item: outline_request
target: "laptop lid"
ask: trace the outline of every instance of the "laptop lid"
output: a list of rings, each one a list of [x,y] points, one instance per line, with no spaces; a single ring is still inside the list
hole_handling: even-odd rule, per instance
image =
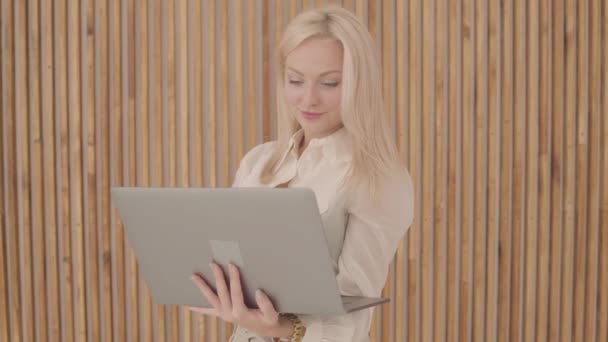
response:
[[[126,236],[134,251],[143,277],[155,303],[210,307],[204,297],[189,278],[194,273],[200,273],[215,290],[213,274],[208,263],[215,260],[226,272],[229,261],[238,265],[241,271],[245,303],[251,308],[256,308],[255,291],[260,288],[271,298],[277,311],[305,314],[333,314],[345,312],[339,293],[314,194],[311,189],[295,188],[128,188],[114,187],[112,197],[124,224]]]

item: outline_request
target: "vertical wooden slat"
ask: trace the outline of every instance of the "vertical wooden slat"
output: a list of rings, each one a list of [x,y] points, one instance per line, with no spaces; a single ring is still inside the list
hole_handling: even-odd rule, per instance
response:
[[[523,341],[535,341],[537,292],[538,226],[538,196],[539,140],[543,136],[539,137],[539,106],[540,66],[539,62],[540,28],[539,7],[538,2],[528,2],[526,30],[528,34],[526,50],[527,68],[527,102],[525,106],[527,122],[526,173],[526,187],[525,232],[521,247],[525,249],[525,283],[522,295],[524,299],[524,314],[522,318]]]
[[[600,55],[601,47],[600,32],[601,8],[599,1],[593,0],[587,5],[589,24],[587,59],[588,63],[587,70],[589,91],[587,108],[589,112],[588,169],[589,178],[587,200],[587,206],[583,208],[588,221],[587,244],[586,286],[585,293],[585,319],[581,328],[584,341],[597,341],[598,292],[599,252],[600,231],[599,226],[600,173],[601,118],[601,98],[600,94],[601,70]]]
[[[152,171],[150,166],[153,162],[152,151],[153,114],[151,77],[152,72],[151,43],[150,38],[153,31],[149,28],[153,4],[148,0],[139,0],[138,5],[139,11],[135,11],[136,33],[136,45],[135,50],[137,70],[136,82],[136,114],[139,119],[139,125],[137,129],[140,135],[138,166],[138,186],[150,186],[152,179]],[[139,333],[140,340],[152,341],[154,336],[152,325],[153,320],[152,309],[152,302],[148,288],[140,272],[138,279],[139,287],[139,304],[140,308]]]
[[[217,185],[216,165],[217,161],[216,148],[216,76],[215,72],[216,68],[215,50],[216,42],[215,5],[215,1],[209,1],[207,4],[207,25],[208,38],[207,42],[208,50],[208,75],[207,79],[208,85],[207,130],[207,150],[209,162],[208,164],[209,182],[209,186],[214,187]],[[213,338],[218,336],[213,335]],[[213,325],[215,326],[215,321]]]
[[[232,38],[234,55],[234,83],[235,105],[234,109],[236,118],[235,132],[234,136],[236,140],[235,145],[235,159],[238,163],[244,155],[245,143],[245,138],[244,121],[245,117],[244,113],[243,94],[243,84],[245,78],[243,74],[243,4],[239,1],[235,1],[233,10],[234,12],[234,29]],[[230,178],[232,178],[232,174],[231,172]]]
[[[565,172],[566,168],[564,155],[565,147],[564,139],[565,103],[566,96],[565,77],[565,43],[564,39],[565,27],[565,13],[564,0],[559,0],[552,3],[552,9],[550,14],[552,18],[552,58],[551,72],[553,76],[552,83],[552,98],[551,105],[552,109],[551,144],[551,240],[550,281],[552,285],[549,289],[549,319],[547,336],[549,341],[560,341],[562,300],[562,264],[564,227],[563,219],[565,184]]]
[[[53,93],[54,78],[53,74],[54,68],[53,39],[53,12],[48,2],[40,1],[41,54],[41,59],[43,63],[40,68],[42,136],[43,149],[42,162],[45,168],[43,183],[44,225],[46,234],[45,239],[45,269],[48,275],[45,284],[48,307],[46,314],[49,320],[48,329],[49,341],[58,341],[61,337],[61,321],[57,261],[57,227],[54,190],[55,186],[55,170],[53,154],[54,150],[53,128],[54,98]]]
[[[7,257],[5,239],[5,235],[7,234],[8,226],[6,222],[5,204],[8,200],[8,192],[6,188],[5,175],[5,157],[7,154],[6,148],[7,144],[5,140],[5,116],[7,112],[4,106],[4,88],[8,86],[7,82],[4,78],[4,63],[7,58],[4,54],[0,53],[0,110],[2,111],[0,114],[0,210],[0,246],[4,246],[0,252],[0,272],[7,275]],[[0,337],[4,340],[8,340],[10,335],[9,326],[10,326],[9,315],[9,304],[8,277],[3,277],[0,281],[0,313],[4,319],[0,320]],[[3,17],[4,5],[3,1],[0,1],[0,47],[4,48],[4,19]]]
[[[262,59],[262,103],[262,138],[264,142],[268,141],[270,138],[270,122],[269,118],[270,114],[270,103],[271,99],[269,98],[270,84],[273,81],[270,76],[270,60],[272,57],[270,54],[270,50],[272,42],[270,36],[270,32],[271,28],[268,20],[261,20],[262,24],[262,35],[261,39]],[[268,13],[270,8],[268,1],[263,1],[261,9],[263,13]]]
[[[461,1],[450,1],[448,9],[449,33],[447,39],[449,46],[449,81],[448,86],[449,90],[448,113],[448,155],[448,185],[447,214],[448,229],[447,274],[448,289],[446,311],[448,316],[446,329],[447,341],[458,341],[459,313],[460,269],[460,224],[459,220],[460,200],[460,167],[461,137],[460,133],[462,113],[461,99],[462,61],[461,39],[462,35],[461,25],[462,5]]]
[[[129,147],[128,130],[129,125],[128,121],[127,78],[129,67],[126,63],[127,59],[127,26],[126,1],[114,1],[110,10],[111,20],[111,44],[112,48],[110,64],[112,69],[109,73],[114,77],[110,82],[113,96],[111,101],[109,134],[111,139],[110,146],[110,186],[123,186],[129,183],[129,175],[126,171],[128,164]],[[129,307],[125,268],[125,261],[124,238],[122,225],[114,206],[111,206],[110,218],[111,222],[111,236],[113,283],[114,314],[116,318],[115,339],[119,341],[126,341],[129,331],[128,315]]]
[[[365,0],[356,0],[355,8],[355,12],[357,16],[358,16],[362,19],[365,19],[366,14],[365,7]]]
[[[124,186],[135,186],[137,181],[136,166],[136,153],[138,142],[136,138],[135,81],[136,77],[135,54],[135,29],[134,0],[121,1],[121,28],[122,106],[123,162],[122,169]],[[137,272],[136,263],[130,245],[125,236],[124,227],[119,217],[119,246],[123,251],[123,259],[125,298],[125,340],[138,340],[138,323],[139,317],[138,313]]]
[[[125,78],[128,71],[128,66],[123,64],[126,60],[126,46],[124,42],[126,34],[126,2],[111,0],[108,7],[109,21],[109,35],[110,39],[108,43],[109,63],[109,122],[108,127],[109,153],[110,187],[124,185],[128,174],[124,173],[125,158],[129,155],[126,150],[128,143],[125,131],[128,127],[127,121],[126,84]],[[108,199],[110,214],[110,235],[112,286],[113,316],[114,322],[113,341],[125,341],[127,336],[127,309],[124,259],[123,236],[121,222],[114,207],[111,203],[110,194],[106,192]]]
[[[470,0],[464,0],[462,7],[462,84],[462,161],[461,222],[462,226],[461,233],[461,251],[460,260],[461,266],[459,329],[458,341],[472,341],[473,287],[473,266],[474,244],[473,237],[474,219],[473,215],[474,185],[473,181],[474,151],[473,131],[474,123],[474,75],[475,57],[474,14],[474,2]]]
[[[551,1],[543,0],[540,4],[539,15],[540,43],[539,62],[538,66],[540,75],[539,86],[540,95],[539,106],[539,121],[538,125],[539,133],[539,153],[538,222],[538,268],[536,308],[536,325],[534,333],[535,341],[547,341],[548,335],[549,291],[543,290],[551,287],[550,279],[551,227],[551,174],[552,152],[551,145],[552,129],[551,125],[552,121],[552,64],[551,48],[552,44],[552,8]]]
[[[367,22],[366,20],[367,27],[371,34],[374,41],[378,43],[378,39],[377,20],[376,14],[378,5],[380,4],[376,1],[372,0],[367,2]],[[380,46],[380,44],[377,45]]]
[[[110,133],[110,112],[113,108],[113,94],[111,84],[114,76],[111,71],[113,70],[111,53],[113,48],[111,42],[110,17],[111,3],[107,1],[97,1],[96,6],[95,31],[95,38],[96,84],[96,111],[95,115],[96,125],[96,172],[99,176],[97,184],[98,221],[97,226],[107,228],[98,230],[98,243],[100,247],[100,259],[99,274],[100,288],[103,296],[102,305],[102,340],[109,341],[115,340],[114,328],[116,327],[114,308],[112,286],[113,281],[110,218],[111,209],[109,200],[108,190],[111,184],[110,153],[110,144],[107,139]]]
[[[276,43],[270,46],[271,53],[274,46],[280,42],[283,35],[283,25],[287,23],[285,23],[283,17],[283,3],[286,3],[286,1],[275,1],[274,16],[274,42]]]
[[[268,34],[268,75],[268,90],[265,95],[268,101],[268,106],[267,116],[264,120],[268,129],[268,135],[266,140],[271,140],[276,139],[277,123],[277,109],[275,97],[276,93],[276,73],[274,59],[275,52],[277,45],[280,41],[281,29],[279,25],[283,22],[282,13],[282,1],[270,0],[266,1],[268,4],[267,12],[265,14],[268,21],[268,25],[269,29]],[[321,5],[320,1],[317,0],[317,6]]]
[[[131,128],[133,136],[135,155],[132,159],[131,169],[134,174],[134,178],[131,183],[137,186],[149,186],[149,174],[144,166],[149,164],[149,133],[148,129],[150,117],[148,109],[148,88],[147,71],[148,61],[146,52],[147,48],[146,38],[147,34],[146,27],[148,8],[147,0],[140,0],[130,6],[129,11],[133,21],[133,35],[130,39],[132,57],[130,61],[133,78],[130,84],[130,99],[134,109],[134,124]],[[132,250],[130,254],[131,298],[131,311],[136,318],[131,320],[131,334],[130,338],[134,341],[141,340],[152,341],[151,330],[151,302],[147,288],[138,269],[136,258]]]
[[[99,270],[98,259],[97,218],[99,214],[97,210],[97,194],[95,162],[96,141],[95,132],[95,80],[94,11],[95,2],[86,0],[81,6],[80,19],[81,54],[82,114],[81,126],[83,191],[82,197],[84,212],[83,226],[84,236],[85,271],[86,305],[86,321],[87,341],[100,341],[101,336],[100,319],[100,291],[98,279]]]
[[[602,13],[603,23],[601,60],[602,60],[601,74],[602,86],[600,93],[602,100],[600,108],[602,112],[601,129],[601,170],[608,170],[608,119],[605,114],[608,112],[608,63],[605,61],[608,60],[608,27],[605,23],[608,18],[608,4],[602,1]],[[603,172],[600,188],[601,190],[600,201],[600,216],[599,229],[601,233],[600,238],[600,251],[599,274],[600,278],[598,288],[603,289],[608,288],[608,180]],[[597,329],[597,341],[604,341],[608,340],[608,293],[599,290]]]
[[[422,196],[422,214],[420,222],[421,246],[421,265],[422,269],[421,280],[421,291],[422,303],[421,318],[422,322],[421,331],[421,341],[433,341],[434,303],[435,299],[434,294],[434,237],[435,233],[433,225],[434,221],[434,199],[435,187],[434,180],[435,170],[434,166],[435,156],[435,146],[434,141],[436,116],[434,102],[436,95],[434,82],[435,78],[435,49],[434,45],[435,35],[435,1],[422,1],[421,29],[424,34],[422,40],[422,114],[421,138],[419,150],[422,156],[422,171],[418,181],[423,189]],[[374,6],[370,6],[370,25],[374,23],[375,11]],[[426,39],[427,35],[434,39]]]
[[[575,140],[576,148],[575,192],[574,212],[575,236],[573,276],[574,284],[573,341],[584,341],[585,308],[586,266],[587,262],[586,258],[588,227],[587,207],[588,183],[588,168],[589,120],[588,95],[589,91],[588,80],[588,35],[589,23],[588,0],[577,1],[577,19],[576,30],[577,34],[576,57],[576,113],[576,136]]]
[[[298,5],[298,1],[296,0],[290,0],[289,3],[288,17],[290,22],[296,15],[298,11],[299,13]]]
[[[0,53],[0,108],[2,112],[0,115],[0,141],[3,145],[0,148],[0,246],[5,246],[5,234],[8,229],[5,220],[5,204],[8,194],[5,188],[4,168],[5,153],[4,149],[6,145],[4,138],[4,116],[6,112],[3,105],[3,97],[4,93],[3,89],[5,81],[3,77],[3,69],[5,56]],[[4,319],[0,320],[0,337],[4,340],[8,340],[10,335],[9,328],[9,305],[7,277],[3,277],[0,281],[0,312]],[[6,249],[3,247],[0,253],[0,272],[7,275],[7,260]],[[0,46],[3,46],[3,27],[0,23]],[[2,14],[0,11],[0,22],[3,22]],[[0,9],[3,9],[3,3],[0,1]]]
[[[474,95],[473,107],[474,117],[473,139],[474,149],[474,174],[473,225],[473,298],[472,331],[471,340],[476,341],[485,341],[486,309],[485,303],[487,291],[487,232],[489,228],[487,219],[488,187],[487,181],[488,175],[488,139],[487,135],[488,125],[488,88],[489,84],[488,75],[488,11],[487,2],[476,0],[474,6],[474,14],[473,25],[474,65],[476,69],[473,89]]]
[[[256,125],[256,111],[258,98],[256,95],[255,79],[256,69],[256,59],[255,49],[256,17],[255,4],[251,2],[247,2],[247,51],[249,51],[247,62],[247,101],[248,107],[246,108],[247,114],[247,120],[248,126],[247,130],[248,136],[247,146],[249,150],[257,143],[256,134],[257,130]]]
[[[24,341],[34,339],[34,318],[32,272],[32,230],[30,216],[30,184],[29,179],[30,175],[28,130],[27,71],[27,30],[26,2],[20,1],[14,5],[14,52],[15,64],[14,68],[15,140],[16,191],[17,223],[19,266],[20,298],[22,308],[21,317],[22,334]]]
[[[202,187],[203,166],[202,157],[202,98],[200,95],[202,91],[202,57],[201,42],[198,32],[202,32],[201,7],[201,2],[192,0],[188,2],[188,67],[189,71],[188,88],[188,101],[190,146],[189,152],[190,164],[190,185],[196,187]]]
[[[219,32],[220,36],[220,70],[223,77],[220,78],[221,100],[221,105],[220,114],[222,119],[221,122],[221,148],[218,152],[222,159],[220,174],[219,185],[223,187],[229,186],[229,146],[230,144],[228,108],[229,91],[228,76],[229,71],[228,58],[228,42],[229,38],[228,33],[228,14],[227,1],[220,1],[220,17],[221,27]]]
[[[82,98],[80,76],[81,57],[80,53],[79,24],[79,8],[77,2],[70,1],[67,8],[68,22],[68,60],[72,61],[68,65],[68,106],[69,110],[67,122],[68,136],[68,145],[66,157],[69,164],[69,200],[70,210],[71,240],[69,246],[72,256],[74,300],[74,314],[75,324],[74,339],[79,340],[86,340],[86,291],[84,281],[84,243],[82,200],[82,183],[81,126],[82,111],[81,102]]]
[[[3,162],[4,172],[4,188],[7,194],[13,194],[11,198],[4,198],[5,228],[5,233],[7,272],[13,276],[8,278],[8,320],[10,341],[23,341],[23,335],[21,327],[22,317],[21,319],[22,305],[20,298],[18,233],[20,229],[17,225],[17,208],[15,195],[17,191],[16,186],[16,170],[11,165],[15,165],[16,161],[15,121],[16,103],[15,96],[16,60],[15,56],[14,5],[13,1],[2,1],[2,51],[4,52],[3,65],[3,110],[4,114],[3,121],[3,136],[4,158]],[[16,226],[17,229],[9,229]]]
[[[108,227],[107,209],[108,205],[102,196],[108,184],[108,178],[107,167],[102,168],[106,159],[107,144],[104,142],[102,134],[107,134],[107,120],[101,118],[107,118],[108,102],[107,72],[108,68],[107,61],[107,8],[105,2],[95,1],[92,15],[94,26],[93,30],[94,42],[93,50],[94,70],[94,109],[90,115],[91,122],[89,128],[90,134],[94,134],[94,145],[89,147],[90,155],[89,164],[94,177],[95,191],[91,194],[95,204],[95,219],[90,240],[93,247],[91,252],[97,265],[97,272],[93,273],[93,280],[98,288],[100,317],[99,328],[99,341],[111,340],[113,323],[111,318],[112,314],[111,297],[109,292],[111,285],[111,276],[108,251],[109,247],[108,241],[109,229],[94,229],[94,227]]]
[[[601,257],[600,266],[600,289],[608,287],[608,181],[606,177],[602,177],[601,187],[600,214],[600,227],[601,235],[600,239],[601,243],[600,250]],[[602,102],[601,106],[603,114],[608,112],[608,66],[605,61],[608,59],[608,25],[603,25],[602,40],[603,44],[602,51],[602,66],[601,70],[602,86],[601,92]],[[598,341],[600,341],[608,339],[608,295],[605,291],[601,291],[599,300],[598,331]],[[602,154],[602,170],[608,169],[608,120],[605,115],[602,118],[602,140],[601,144]],[[605,20],[608,16],[608,5],[602,1],[602,18]]]
[[[502,201],[500,185],[502,167],[501,166],[501,120],[499,106],[501,74],[500,66],[501,60],[500,54],[499,7],[497,2],[489,2],[485,10],[487,30],[487,43],[486,62],[488,87],[485,108],[486,114],[488,147],[486,151],[487,182],[488,189],[487,216],[486,262],[485,309],[486,323],[484,341],[497,341],[498,307],[498,287],[500,247],[499,241],[500,233],[500,208],[506,201]]]
[[[441,230],[435,235],[436,239],[438,265],[436,272],[440,290],[436,303],[436,314],[442,313],[434,334],[436,341],[447,341],[448,301],[448,267],[449,223],[448,213],[449,191],[448,187],[450,170],[449,165],[449,145],[450,115],[454,115],[450,110],[450,91],[449,87],[450,79],[449,26],[449,1],[442,1],[437,5],[440,9],[437,14],[437,36],[442,37],[440,45],[437,41],[438,48],[436,65],[438,69],[437,73],[441,78],[436,80],[438,92],[442,94],[442,101],[436,106],[441,114],[442,128],[437,130],[437,146],[441,148],[441,153],[438,148],[436,169],[442,170],[437,182],[436,207],[440,207],[441,222],[437,221],[441,226]]]
[[[575,253],[574,248],[576,227],[575,222],[576,176],[576,96],[577,92],[576,75],[576,53],[577,39],[576,35],[577,1],[566,0],[565,9],[565,30],[563,38],[565,42],[565,83],[566,87],[565,96],[565,134],[563,138],[565,142],[565,165],[563,223],[564,231],[561,263],[562,267],[562,294],[563,302],[561,307],[560,334],[561,341],[572,341],[573,337],[572,329],[574,320],[573,312],[574,308],[573,302],[575,277],[574,272],[574,263]]]
[[[514,61],[514,7],[512,1],[503,6],[499,17],[501,21],[500,25],[501,37],[500,55],[501,63],[500,70],[501,74],[500,91],[501,143],[501,158],[500,163],[501,167],[500,188],[501,203],[500,218],[500,253],[498,269],[498,282],[499,286],[498,295],[498,341],[503,342],[511,340],[510,330],[512,281],[511,280],[513,267],[511,263],[513,246],[513,229],[512,212],[514,200],[513,193],[514,139]]]
[[[34,291],[32,296],[34,307],[34,319],[33,323],[35,331],[32,340],[48,340],[47,321],[47,305],[44,280],[46,276],[44,265],[45,255],[45,246],[44,242],[45,232],[45,227],[43,223],[42,174],[41,147],[41,121],[40,110],[41,106],[40,93],[40,33],[39,4],[33,1],[27,2],[28,31],[27,47],[28,51],[28,87],[29,111],[28,115],[29,147],[29,151],[31,170],[29,183],[31,188],[31,217],[33,248],[33,266],[32,270]],[[0,293],[5,292],[0,289]],[[4,264],[0,268],[4,268]]]
[[[66,19],[66,1],[57,1],[54,8],[54,59],[56,66],[54,93],[56,97],[54,123],[55,158],[56,158],[55,168],[56,185],[55,192],[57,207],[58,229],[58,246],[60,255],[59,268],[59,275],[62,285],[60,294],[62,335],[63,341],[71,341],[75,339],[74,333],[75,329],[73,307],[72,267],[71,260],[70,238],[69,177],[68,170],[69,166],[68,161],[69,156],[67,148],[67,116],[68,106],[67,99],[68,95],[66,51],[67,47],[65,40],[67,36]]]
[[[525,240],[526,180],[526,141],[527,93],[526,82],[527,78],[526,51],[527,43],[526,1],[517,1],[514,5],[514,48],[515,52],[514,61],[514,82],[515,86],[514,95],[514,147],[512,225],[513,232],[512,239],[512,252],[511,295],[510,340],[515,341],[522,341],[523,335],[525,296],[524,290],[525,278],[525,261],[526,257]]]
[[[188,146],[187,115],[188,111],[187,82],[187,52],[188,42],[186,8],[186,2],[175,1],[174,4],[174,36],[173,38],[175,46],[175,104],[176,164],[176,185],[180,187],[188,187]]]
[[[82,85],[80,81],[81,61],[79,31],[79,10],[78,3],[71,1],[68,5],[68,59],[71,61],[68,66],[69,88],[69,104],[68,131],[69,151],[66,157],[69,158],[70,190],[70,201],[71,215],[70,220],[72,228],[72,239],[70,243],[72,251],[73,284],[74,290],[74,305],[75,325],[74,338],[78,340],[86,340],[87,333],[86,328],[86,299],[84,255],[84,241],[82,199],[82,156],[81,133],[82,107],[81,103],[82,95]]]

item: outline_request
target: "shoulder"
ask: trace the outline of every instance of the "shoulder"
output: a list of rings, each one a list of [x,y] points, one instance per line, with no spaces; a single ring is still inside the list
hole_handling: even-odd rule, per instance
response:
[[[367,188],[361,187],[351,192],[349,203],[349,211],[353,214],[361,216],[374,216],[376,220],[385,220],[390,223],[409,226],[412,222],[414,217],[414,205],[415,189],[409,172],[405,168],[401,168],[390,173],[386,174],[372,194]]]
[[[247,152],[241,160],[237,170],[233,184],[233,187],[241,186],[245,183],[252,173],[259,172],[264,163],[272,154],[276,147],[276,141],[271,141],[256,146]]]
[[[240,163],[240,167],[247,166],[251,167],[262,160],[266,160],[274,151],[277,145],[277,141],[271,141],[257,145],[247,152],[243,158],[242,158]]]

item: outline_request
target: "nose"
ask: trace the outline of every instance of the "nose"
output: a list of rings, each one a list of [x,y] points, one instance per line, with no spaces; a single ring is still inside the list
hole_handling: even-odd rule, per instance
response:
[[[318,91],[314,85],[310,85],[306,87],[304,94],[302,98],[302,104],[304,107],[304,109],[310,109],[315,107],[319,104],[319,100]]]

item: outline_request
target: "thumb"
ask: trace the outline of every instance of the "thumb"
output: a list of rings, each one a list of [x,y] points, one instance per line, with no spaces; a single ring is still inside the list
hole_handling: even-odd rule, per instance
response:
[[[268,296],[261,290],[256,290],[256,302],[262,315],[263,315],[264,319],[270,323],[274,323],[278,321],[279,315],[277,311],[275,310],[274,306]]]

